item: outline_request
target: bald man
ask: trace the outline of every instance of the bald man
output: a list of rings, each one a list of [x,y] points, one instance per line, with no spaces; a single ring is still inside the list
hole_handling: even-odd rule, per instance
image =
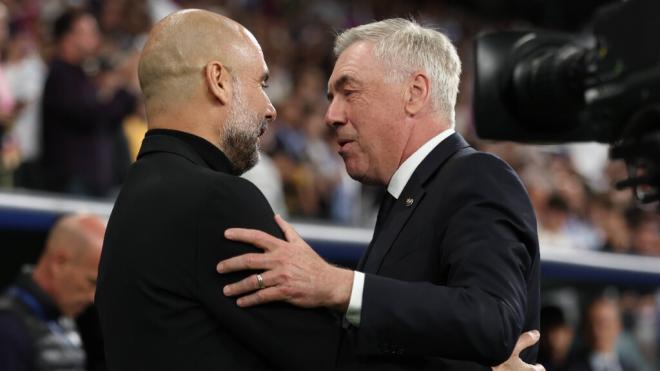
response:
[[[85,369],[85,356],[73,319],[93,302],[98,267],[105,228],[105,223],[97,217],[89,215],[74,215],[64,217],[55,224],[49,235],[43,252],[35,267],[26,266],[18,278],[0,300],[0,370],[22,371],[27,370],[64,370],[73,371]]]
[[[130,169],[110,217],[100,266],[96,300],[104,339],[108,369],[117,371],[182,370],[328,370],[334,368],[340,330],[335,318],[324,310],[299,309],[283,302],[248,310],[238,307],[234,300],[221,294],[226,284],[254,273],[248,272],[226,276],[215,273],[216,262],[239,254],[258,251],[251,246],[226,240],[223,235],[225,229],[239,226],[259,229],[282,238],[269,204],[255,186],[237,176],[257,163],[258,138],[277,114],[264,91],[269,74],[260,46],[249,31],[234,21],[213,13],[189,9],[166,17],[153,28],[140,59],[139,72],[149,127],[136,162]]]

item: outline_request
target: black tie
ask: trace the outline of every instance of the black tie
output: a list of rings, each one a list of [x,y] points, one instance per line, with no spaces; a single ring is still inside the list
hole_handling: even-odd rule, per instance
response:
[[[394,205],[396,200],[390,193],[386,191],[381,201],[379,209],[372,239],[368,247],[363,256],[358,264],[358,270],[363,270],[375,242],[386,220],[389,213]]]
[[[373,239],[375,240],[382,228],[382,227],[387,219],[387,217],[395,203],[396,199],[387,191],[386,191],[381,202],[377,217],[376,225],[374,231]]]

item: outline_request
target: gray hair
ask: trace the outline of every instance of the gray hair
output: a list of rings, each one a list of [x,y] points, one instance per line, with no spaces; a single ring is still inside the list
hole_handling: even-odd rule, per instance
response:
[[[431,83],[430,94],[434,108],[446,114],[452,125],[454,125],[455,108],[461,72],[461,63],[455,48],[447,36],[432,28],[423,26],[412,20],[395,18],[367,24],[345,30],[336,37],[334,49],[334,53],[337,57],[354,43],[365,41],[374,43],[374,56],[393,69],[395,73],[391,75],[397,82],[402,82],[416,71],[425,71]]]

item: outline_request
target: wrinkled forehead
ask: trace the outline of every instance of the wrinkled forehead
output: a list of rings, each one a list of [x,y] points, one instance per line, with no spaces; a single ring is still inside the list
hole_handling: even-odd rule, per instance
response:
[[[373,52],[374,45],[370,42],[360,41],[351,45],[342,52],[338,57],[328,82],[328,90],[331,91],[348,82],[357,83],[382,78],[384,71],[383,65],[375,56]]]

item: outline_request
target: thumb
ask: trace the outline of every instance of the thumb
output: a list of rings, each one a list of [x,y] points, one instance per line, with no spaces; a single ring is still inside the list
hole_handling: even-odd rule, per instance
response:
[[[540,337],[540,332],[536,330],[532,330],[524,333],[520,336],[516,344],[512,355],[517,356],[525,349],[537,343]]]

